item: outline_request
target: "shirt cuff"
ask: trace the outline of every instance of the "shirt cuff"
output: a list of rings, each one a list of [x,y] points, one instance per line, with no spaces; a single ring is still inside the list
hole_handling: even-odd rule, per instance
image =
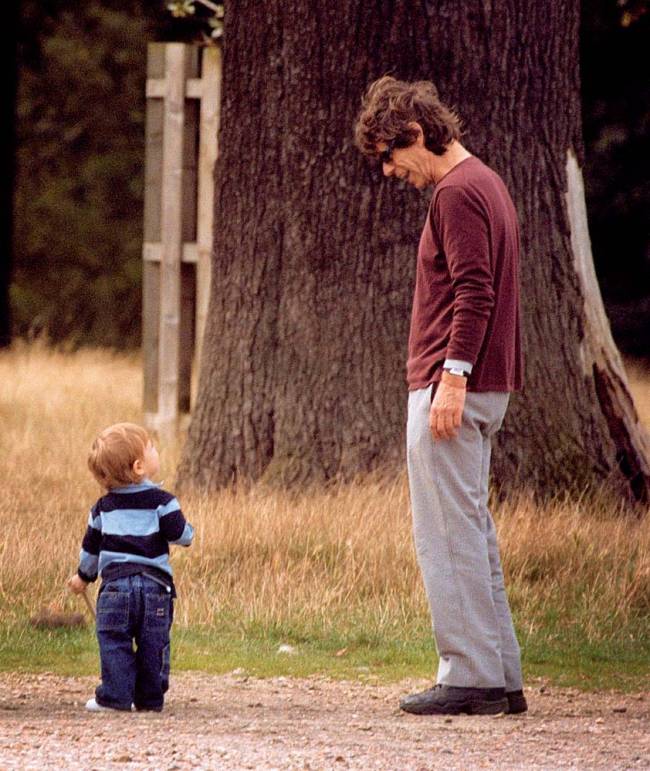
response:
[[[77,574],[84,582],[89,583],[93,583],[97,578],[97,574],[93,577],[92,577],[86,573],[80,568],[79,568],[77,572]]]
[[[473,367],[471,363],[465,361],[452,359],[445,359],[443,365],[443,369],[450,369],[448,368],[460,369],[470,374],[471,374]]]

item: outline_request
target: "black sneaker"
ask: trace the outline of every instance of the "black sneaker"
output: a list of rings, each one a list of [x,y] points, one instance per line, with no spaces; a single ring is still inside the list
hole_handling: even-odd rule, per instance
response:
[[[517,714],[525,712],[528,710],[527,702],[522,690],[507,692],[506,695],[508,702],[508,708],[507,712],[510,714]]]
[[[508,711],[508,702],[504,688],[479,688],[457,687],[438,684],[433,687],[420,693],[409,695],[400,702],[400,710],[414,714],[440,714],[457,715],[462,713],[479,715],[504,713]]]

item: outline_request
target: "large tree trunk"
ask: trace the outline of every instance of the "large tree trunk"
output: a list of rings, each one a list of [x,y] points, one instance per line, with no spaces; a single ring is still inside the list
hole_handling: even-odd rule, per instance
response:
[[[220,157],[217,166],[213,287],[198,400],[181,469],[181,482],[209,488],[239,479],[322,480],[402,463],[406,395],[404,369],[416,251],[429,197],[386,180],[352,146],[352,125],[367,84],[387,71],[405,79],[434,79],[444,100],[456,107],[466,123],[465,145],[504,176],[518,207],[522,228],[523,334],[527,358],[525,391],[515,397],[495,452],[494,477],[506,489],[527,484],[541,492],[608,479],[616,490],[636,499],[646,497],[650,480],[644,442],[603,310],[590,255],[579,164],[582,153],[578,66],[578,1],[560,4],[496,2],[313,2],[241,0],[226,16]]]

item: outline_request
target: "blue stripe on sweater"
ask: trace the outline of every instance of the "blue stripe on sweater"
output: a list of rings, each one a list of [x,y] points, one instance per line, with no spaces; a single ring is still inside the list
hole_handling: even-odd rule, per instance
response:
[[[177,499],[174,497],[165,505],[158,506],[158,511],[161,517],[165,516],[175,511],[180,510],[180,505]]]
[[[79,560],[79,569],[89,578],[93,579],[97,576],[98,570],[98,556],[95,554],[90,554],[81,548]]]
[[[172,576],[172,569],[166,554],[153,558],[148,558],[138,555],[134,555],[121,552],[114,552],[102,550],[99,560],[99,574],[108,564],[115,563],[119,563],[140,564],[154,567],[167,573]]]
[[[156,510],[146,509],[137,510],[131,509],[116,509],[108,512],[102,512],[101,521],[101,530],[104,535],[137,536],[145,536],[159,532],[159,518]]]

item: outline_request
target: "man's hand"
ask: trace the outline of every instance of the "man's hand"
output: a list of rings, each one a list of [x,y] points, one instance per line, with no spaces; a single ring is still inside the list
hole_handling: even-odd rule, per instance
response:
[[[432,436],[434,440],[454,438],[461,423],[466,394],[466,378],[446,372],[443,372],[430,408],[429,423]]]
[[[78,574],[75,574],[68,579],[67,585],[71,592],[78,594],[83,593],[86,589],[88,585]]]

